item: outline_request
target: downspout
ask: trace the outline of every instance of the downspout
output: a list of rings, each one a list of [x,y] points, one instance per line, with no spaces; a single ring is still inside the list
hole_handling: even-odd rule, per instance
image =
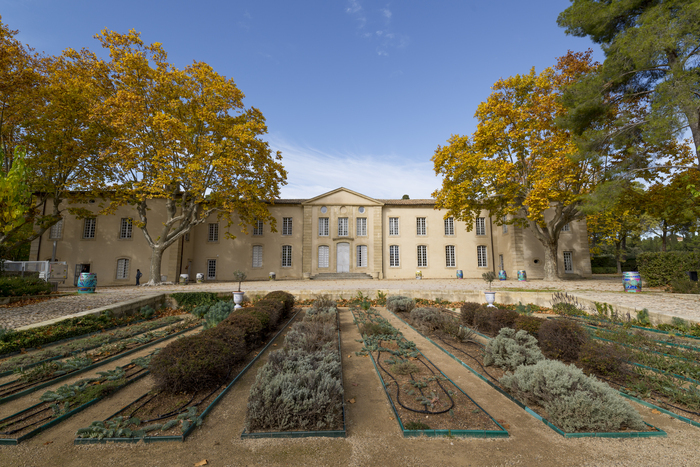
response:
[[[490,229],[491,248],[492,254],[492,269],[494,273],[495,274],[496,274],[495,263],[495,253],[494,249],[493,230],[493,226],[492,217],[491,213],[489,213]]]
[[[39,235],[38,241],[37,254],[36,261],[40,261],[40,256],[41,242],[43,235],[43,233],[40,237]],[[44,217],[46,208],[47,200],[45,200],[44,203],[42,211],[42,217]]]

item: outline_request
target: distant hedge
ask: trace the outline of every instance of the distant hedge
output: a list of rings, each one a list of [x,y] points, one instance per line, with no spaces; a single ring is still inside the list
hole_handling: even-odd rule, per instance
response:
[[[669,285],[672,280],[680,278],[686,274],[686,271],[700,271],[700,252],[695,251],[691,252],[672,251],[670,252],[656,252],[642,253],[637,256],[637,260],[640,274],[647,285],[652,287]]]

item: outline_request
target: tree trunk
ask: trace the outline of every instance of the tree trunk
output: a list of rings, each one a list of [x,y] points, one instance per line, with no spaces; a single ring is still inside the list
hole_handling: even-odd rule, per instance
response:
[[[544,281],[557,281],[561,280],[558,273],[558,261],[557,252],[558,248],[557,244],[547,243],[544,246],[545,255],[544,264]]]
[[[150,269],[150,278],[147,284],[150,285],[154,285],[161,282],[161,265],[164,248],[152,248],[151,260]]]
[[[615,254],[617,269],[617,273],[620,274],[622,273],[622,264],[626,259],[626,236],[623,236],[621,240],[615,244],[616,251]]]
[[[666,252],[667,244],[667,236],[668,232],[667,227],[665,219],[663,222],[662,233],[662,252]]]

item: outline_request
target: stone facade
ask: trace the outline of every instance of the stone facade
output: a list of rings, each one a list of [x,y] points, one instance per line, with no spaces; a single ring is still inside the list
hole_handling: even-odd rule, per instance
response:
[[[249,280],[266,280],[272,271],[280,279],[300,279],[331,272],[366,273],[375,278],[412,279],[420,269],[423,278],[454,278],[460,270],[465,278],[480,278],[483,272],[504,269],[510,278],[515,278],[518,270],[526,270],[528,278],[543,278],[544,250],[530,230],[511,225],[499,226],[485,212],[473,231],[467,232],[464,222],[444,218],[444,211],[434,209],[434,200],[390,200],[374,199],[341,187],[314,198],[303,200],[278,200],[268,208],[277,221],[277,233],[265,224],[260,230],[249,225],[246,232],[235,222],[230,228],[213,216],[164,252],[161,275],[174,282],[182,272],[189,274],[192,281],[201,272],[208,281],[231,281],[235,270],[245,271]],[[70,280],[64,285],[73,286],[73,274],[87,268],[98,275],[98,283],[103,286],[135,283],[136,268],[143,272],[142,283],[149,280],[150,250],[139,228],[129,229],[128,218],[137,216],[132,207],[120,207],[114,215],[96,217],[94,222],[65,217],[60,228],[54,228],[32,244],[30,260],[51,260],[54,240],[56,244],[56,260],[68,261]],[[585,222],[576,222],[560,235],[559,269],[562,273],[583,276],[591,274]],[[163,210],[158,210],[158,203],[153,203],[148,219],[149,227],[164,222]],[[84,207],[98,209],[96,204],[88,204]],[[226,238],[226,231],[236,238]]]

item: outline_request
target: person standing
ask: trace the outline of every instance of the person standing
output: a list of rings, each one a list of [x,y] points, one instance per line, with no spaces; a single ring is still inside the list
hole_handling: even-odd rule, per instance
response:
[[[139,286],[140,284],[140,278],[141,278],[143,274],[140,271],[140,269],[137,269],[136,276],[136,285]]]

